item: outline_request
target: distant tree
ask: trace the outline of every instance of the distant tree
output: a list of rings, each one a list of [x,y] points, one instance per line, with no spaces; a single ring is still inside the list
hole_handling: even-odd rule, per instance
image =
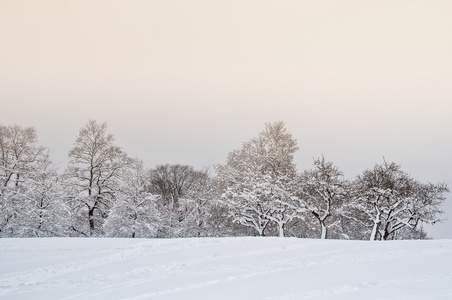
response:
[[[318,221],[321,227],[321,239],[326,239],[328,226],[326,221],[332,217],[334,212],[340,209],[343,201],[347,194],[347,184],[343,177],[343,173],[331,162],[327,161],[326,162],[325,157],[314,159],[314,169],[305,171],[301,175],[299,181],[299,202],[298,207],[301,212],[306,211],[313,215]]]
[[[406,226],[403,228],[395,232],[392,237],[393,240],[423,240],[430,239],[430,238],[427,233],[424,229],[422,225],[420,225],[413,229],[413,228]]]
[[[163,237],[186,236],[187,232],[186,226],[188,226],[186,218],[189,216],[189,207],[192,218],[194,213],[193,208],[196,206],[200,207],[206,205],[205,189],[209,189],[208,184],[208,176],[206,171],[196,171],[192,166],[176,164],[172,165],[167,164],[163,165],[158,165],[150,171],[149,188],[150,193],[161,196],[158,202],[159,208],[162,215],[162,225],[160,230],[159,237]]]
[[[164,165],[158,165],[150,171],[150,183],[149,187],[151,193],[160,195],[171,211],[178,211],[180,206],[184,204],[179,201],[188,193],[189,193],[194,186],[199,173],[193,169],[193,167],[187,165],[173,164],[175,165],[166,164]]]
[[[360,210],[368,216],[369,224],[372,228],[369,240],[384,240],[396,238],[402,230],[406,228],[415,229],[422,223],[426,223],[433,224],[439,221],[439,215],[443,212],[439,209],[445,198],[443,194],[449,190],[445,184],[422,184],[412,178],[406,173],[402,171],[400,165],[393,163],[389,163],[385,161],[382,165],[376,165],[372,170],[367,170],[357,178],[355,185],[357,190],[358,200],[357,204]]]
[[[73,207],[77,214],[85,216],[88,228],[82,224],[77,224],[74,230],[81,232],[91,237],[97,228],[100,229],[103,223],[115,201],[115,196],[121,176],[122,169],[130,163],[130,160],[120,147],[114,145],[114,138],[112,134],[108,133],[108,128],[107,123],[100,124],[91,119],[85,126],[81,128],[73,148],[70,150],[69,155],[70,160],[66,174],[67,183],[71,186],[72,192]]]
[[[232,151],[228,156],[226,165],[217,166],[218,178],[223,190],[222,198],[224,204],[228,206],[235,221],[241,224],[255,229],[260,236],[265,235],[265,231],[272,222],[277,225],[280,236],[284,236],[284,227],[295,215],[291,209],[294,196],[291,192],[292,183],[296,175],[296,169],[293,160],[293,155],[298,148],[296,141],[287,130],[283,122],[267,123],[264,130],[258,136],[243,144],[242,148]]]

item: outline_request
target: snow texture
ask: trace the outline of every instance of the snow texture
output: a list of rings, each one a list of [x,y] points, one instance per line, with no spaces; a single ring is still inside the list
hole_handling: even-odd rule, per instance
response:
[[[361,241],[319,240],[271,237],[263,238],[136,239],[93,239],[71,238],[13,239],[0,239],[0,299],[228,299],[432,299],[452,299],[452,240],[404,241],[371,242]]]

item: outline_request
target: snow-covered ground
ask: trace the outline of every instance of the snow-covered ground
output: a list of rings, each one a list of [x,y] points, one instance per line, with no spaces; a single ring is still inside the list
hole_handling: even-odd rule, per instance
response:
[[[409,241],[379,242],[296,239],[292,238],[219,238],[192,239],[102,239],[50,238],[46,239],[0,239],[0,299],[212,299],[216,300],[223,299],[452,299],[452,240]]]

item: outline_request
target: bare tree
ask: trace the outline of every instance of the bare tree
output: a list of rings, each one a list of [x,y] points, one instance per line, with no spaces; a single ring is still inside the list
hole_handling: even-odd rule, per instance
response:
[[[166,204],[170,209],[172,211],[177,211],[181,204],[179,199],[185,197],[186,194],[190,192],[201,172],[195,171],[192,166],[176,164],[174,165],[164,164],[166,165],[159,165],[150,171],[150,186],[149,186],[151,193],[161,195]]]
[[[196,171],[192,166],[176,164],[174,165],[167,164],[163,165],[159,165],[150,171],[149,192],[153,194],[161,197],[159,203],[161,212],[163,217],[160,236],[166,237],[171,236],[186,236],[188,223],[187,217],[192,220],[196,213],[193,209],[197,207],[199,213],[198,217],[201,218],[203,214],[200,209],[207,204],[206,190],[210,190],[210,180],[207,171]]]

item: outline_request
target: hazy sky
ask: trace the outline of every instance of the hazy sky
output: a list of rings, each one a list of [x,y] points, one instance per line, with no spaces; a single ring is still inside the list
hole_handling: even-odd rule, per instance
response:
[[[0,0],[0,123],[36,127],[41,144],[50,148],[52,160],[66,166],[67,155],[81,127],[90,119],[107,122],[118,143],[129,155],[143,159],[148,166],[165,163],[184,163],[199,168],[225,162],[228,153],[259,133],[267,122],[282,120],[299,143],[296,161],[299,171],[311,167],[312,158],[323,155],[337,164],[349,179],[385,159],[402,164],[404,170],[423,182],[452,182],[452,1],[393,1],[302,1],[210,1],[95,1],[36,1]],[[450,220],[427,230],[436,238],[452,238],[452,197],[449,193],[445,209]]]

